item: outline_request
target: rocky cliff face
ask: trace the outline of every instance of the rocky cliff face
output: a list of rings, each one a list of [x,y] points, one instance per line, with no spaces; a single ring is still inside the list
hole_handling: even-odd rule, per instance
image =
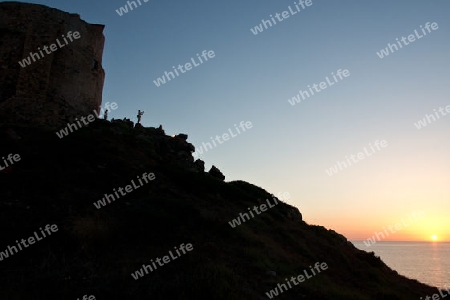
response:
[[[24,123],[39,126],[60,126],[71,121],[76,117],[89,115],[94,110],[98,111],[102,100],[102,91],[105,73],[102,67],[102,56],[104,44],[103,25],[93,25],[81,20],[79,15],[68,13],[41,5],[29,4],[14,2],[2,2],[0,6],[0,119],[2,123]]]

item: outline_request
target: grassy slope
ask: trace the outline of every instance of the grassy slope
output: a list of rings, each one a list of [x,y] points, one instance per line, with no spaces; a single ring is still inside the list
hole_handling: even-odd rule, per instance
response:
[[[316,262],[326,262],[329,269],[277,297],[278,299],[417,299],[422,296],[436,293],[435,289],[398,275],[372,254],[357,250],[343,236],[319,226],[311,226],[295,217],[295,208],[282,203],[234,229],[227,224],[240,213],[270,197],[265,190],[244,182],[223,182],[207,175],[189,171],[176,155],[177,144],[165,136],[158,136],[153,129],[136,130],[120,125],[99,121],[60,140],[52,130],[28,128],[13,128],[23,139],[15,141],[6,137],[4,128],[0,128],[0,156],[18,152],[23,159],[8,173],[0,173],[0,213],[1,251],[18,239],[30,237],[39,227],[49,224],[58,224],[59,231],[0,263],[0,299],[73,299],[88,294],[104,299],[268,299],[265,293],[292,276],[297,276]],[[114,188],[123,187],[143,172],[155,172],[156,180],[98,210],[91,204]],[[161,257],[182,243],[193,243],[194,250],[138,280],[134,280],[130,274],[157,257]],[[270,270],[276,271],[277,277],[265,275]]]

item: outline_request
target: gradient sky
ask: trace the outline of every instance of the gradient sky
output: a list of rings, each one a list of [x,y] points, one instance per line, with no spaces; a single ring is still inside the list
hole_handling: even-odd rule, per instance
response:
[[[445,0],[427,1],[313,1],[313,5],[257,35],[249,30],[271,15],[285,11],[294,1],[247,0],[233,1],[150,1],[122,16],[114,11],[127,3],[122,0],[98,1],[35,0],[30,2],[45,5],[80,15],[88,23],[106,24],[103,63],[106,75],[102,102],[118,102],[119,109],[109,113],[112,118],[128,117],[135,121],[138,108],[144,110],[143,125],[156,127],[162,124],[167,134],[187,133],[188,141],[198,147],[217,135],[222,135],[241,121],[251,121],[254,127],[201,155],[208,169],[213,164],[220,168],[228,181],[241,179],[262,187],[272,193],[289,192],[292,197],[287,202],[299,208],[306,222],[331,228],[351,239],[367,239],[375,232],[406,219],[412,212],[424,211],[424,218],[389,236],[386,240],[429,240],[435,233],[441,241],[450,239],[450,115],[444,116],[419,130],[413,124],[435,110],[450,105],[450,18],[450,2]],[[214,58],[159,87],[152,82],[177,64],[185,64],[203,50],[214,50]],[[314,83],[319,83],[339,69],[348,69],[351,76],[293,106],[287,100]],[[412,34],[427,22],[438,22],[439,29],[381,59],[375,54],[397,38]],[[352,154],[356,154],[377,140],[387,140],[388,146],[331,177],[325,171]]]

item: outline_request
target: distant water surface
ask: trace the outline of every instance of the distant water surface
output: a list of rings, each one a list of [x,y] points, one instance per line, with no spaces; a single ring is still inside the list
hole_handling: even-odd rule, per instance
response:
[[[436,287],[443,288],[450,288],[450,243],[414,242],[396,242],[378,241],[374,244],[367,247],[363,241],[352,241],[356,248],[369,252],[373,252],[378,256],[392,269],[405,276]]]

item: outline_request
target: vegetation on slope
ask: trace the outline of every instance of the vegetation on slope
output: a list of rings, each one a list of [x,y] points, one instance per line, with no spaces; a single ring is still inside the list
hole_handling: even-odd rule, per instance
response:
[[[98,299],[268,299],[266,293],[287,279],[302,274],[317,262],[327,262],[328,269],[275,297],[281,299],[415,299],[435,293],[436,289],[398,275],[373,254],[358,250],[343,236],[323,227],[305,224],[297,208],[281,203],[235,228],[231,227],[228,222],[255,205],[263,203],[273,197],[263,189],[242,181],[225,182],[196,169],[191,156],[192,146],[180,138],[167,136],[160,130],[153,128],[132,128],[121,122],[114,123],[99,120],[59,140],[54,130],[23,127],[0,127],[0,157],[14,152],[20,154],[22,160],[0,173],[0,209],[1,251],[47,224],[58,224],[59,231],[0,262],[0,292],[2,299],[75,299],[84,295],[93,295]],[[145,172],[154,172],[156,179],[100,209],[92,204],[117,187],[123,187]],[[192,243],[193,250],[137,280],[130,275],[157,257],[162,257],[181,243]]]

